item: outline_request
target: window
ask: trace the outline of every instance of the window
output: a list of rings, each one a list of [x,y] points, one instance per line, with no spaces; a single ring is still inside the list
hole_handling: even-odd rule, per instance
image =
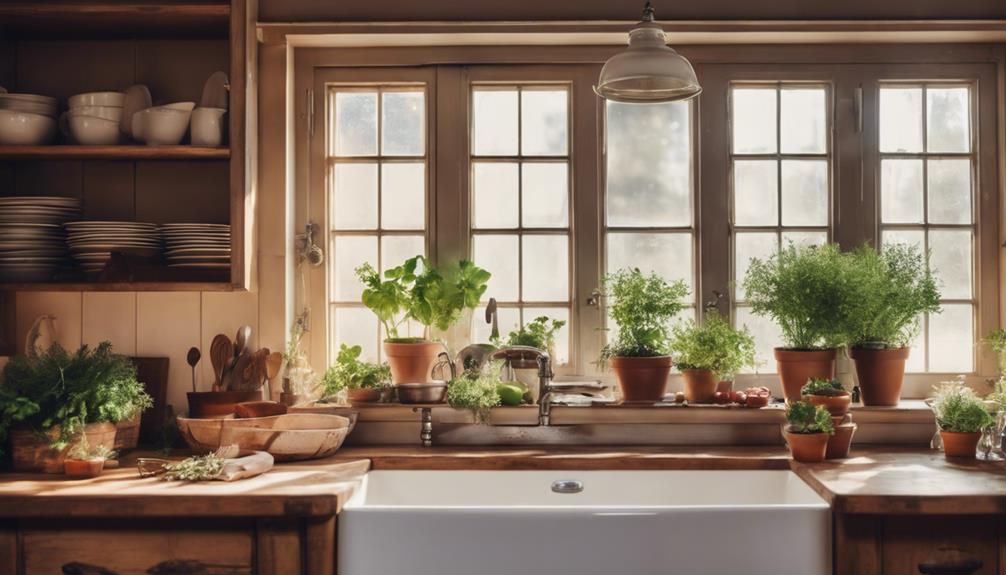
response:
[[[772,348],[779,345],[781,337],[779,327],[768,318],[753,315],[743,299],[741,286],[751,258],[765,259],[790,243],[798,245],[818,245],[828,242],[830,218],[830,179],[831,168],[828,90],[824,85],[800,83],[777,84],[733,84],[730,89],[731,123],[730,127],[732,208],[735,300],[734,311],[736,324],[748,326],[756,340],[758,371],[770,373],[776,371]]]
[[[941,284],[942,312],[924,318],[921,331],[914,344],[906,370],[910,372],[971,373],[974,369],[975,308],[974,239],[976,232],[972,201],[976,163],[971,114],[972,90],[969,85],[934,83],[892,83],[882,83],[879,92],[880,212],[882,245],[897,242],[912,244],[930,253],[930,262]]]

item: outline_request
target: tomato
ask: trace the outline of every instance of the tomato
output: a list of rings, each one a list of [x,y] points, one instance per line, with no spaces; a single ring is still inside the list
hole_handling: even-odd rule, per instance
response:
[[[733,403],[745,404],[747,400],[747,396],[746,392],[742,391],[734,391],[731,395],[731,399]]]
[[[725,405],[731,403],[731,398],[729,392],[720,391],[714,392],[714,403],[720,405]]]
[[[771,394],[768,388],[764,387],[749,387],[746,391],[747,398],[745,404],[747,407],[758,408],[767,406],[771,398]]]

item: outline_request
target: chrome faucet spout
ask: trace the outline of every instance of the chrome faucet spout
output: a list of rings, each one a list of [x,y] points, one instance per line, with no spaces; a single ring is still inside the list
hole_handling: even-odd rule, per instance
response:
[[[537,364],[538,374],[538,385],[539,425],[546,426],[550,425],[550,413],[552,398],[554,391],[552,380],[554,376],[550,355],[545,351],[534,347],[517,345],[501,348],[492,354],[490,359],[503,359],[509,367],[512,361],[519,360],[525,360],[529,361],[533,358]]]

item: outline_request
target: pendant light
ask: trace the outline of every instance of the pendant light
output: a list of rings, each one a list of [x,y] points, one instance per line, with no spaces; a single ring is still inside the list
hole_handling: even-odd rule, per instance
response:
[[[630,31],[628,48],[607,60],[600,73],[598,83],[594,90],[602,98],[618,102],[635,103],[647,103],[681,101],[696,97],[701,91],[696,75],[689,61],[667,45],[664,31],[655,21],[655,13],[651,3],[647,1],[641,22]]]

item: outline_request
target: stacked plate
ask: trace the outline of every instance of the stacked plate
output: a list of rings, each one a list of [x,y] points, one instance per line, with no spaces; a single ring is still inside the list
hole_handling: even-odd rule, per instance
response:
[[[81,203],[75,198],[41,196],[37,197],[0,197],[0,281],[17,282],[47,281],[67,259],[64,228],[63,223],[79,217]]]
[[[151,257],[158,255],[161,250],[161,235],[156,224],[136,222],[104,221],[78,221],[65,224],[67,231],[67,243],[74,258],[84,272],[100,272],[111,257],[112,252]]]
[[[228,269],[230,265],[231,246],[230,239],[230,226],[224,224],[182,223],[162,224],[162,231],[165,243],[165,254],[169,267],[212,269]]]

